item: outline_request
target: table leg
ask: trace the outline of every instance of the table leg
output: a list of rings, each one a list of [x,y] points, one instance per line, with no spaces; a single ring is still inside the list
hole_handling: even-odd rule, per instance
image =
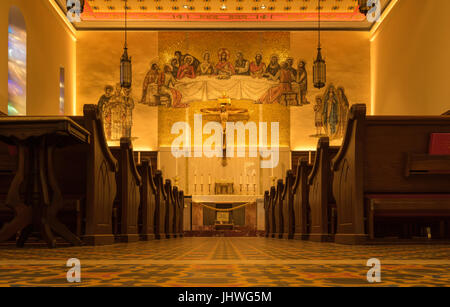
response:
[[[15,211],[15,216],[12,221],[3,226],[0,232],[0,242],[5,241],[9,239],[32,222],[32,208],[26,205],[21,201],[20,196],[20,187],[24,181],[25,175],[25,170],[26,150],[25,152],[26,147],[21,143],[18,147],[18,166],[16,174],[10,186],[7,197],[6,205]]]

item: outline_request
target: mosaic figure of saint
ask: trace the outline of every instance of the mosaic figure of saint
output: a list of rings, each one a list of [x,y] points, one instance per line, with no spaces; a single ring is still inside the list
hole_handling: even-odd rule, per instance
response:
[[[288,66],[288,70],[290,70],[293,75],[296,76],[297,74],[297,70],[293,67],[294,65],[294,59],[292,57],[288,57],[286,60],[286,62]]]
[[[119,82],[116,86],[116,91],[114,95],[110,100],[109,106],[110,104],[111,127],[111,132],[109,140],[119,141],[123,134],[123,123],[125,116],[125,111],[123,103],[123,92]]]
[[[154,95],[156,95],[158,90],[157,87],[157,82],[158,76],[160,72],[160,69],[157,63],[152,63],[150,69],[147,73],[144,79],[142,93],[142,97],[140,103],[148,105],[156,105],[156,103]]]
[[[258,53],[255,57],[255,61],[252,61],[250,64],[249,71],[250,69],[250,75],[255,78],[262,78],[264,73],[266,69],[266,65],[262,60],[262,55]]]
[[[218,77],[218,79],[229,79],[231,76],[235,74],[235,70],[233,66],[229,61],[229,59],[230,55],[228,50],[224,48],[220,49],[218,54],[219,58],[219,62],[216,64],[215,68],[215,72]]]
[[[295,76],[296,76],[295,80],[298,85],[299,95],[299,105],[304,105],[309,104],[306,97],[307,93],[307,80],[306,63],[303,61],[299,61]]]
[[[178,60],[175,58],[174,57],[171,61],[171,68],[172,74],[174,78],[177,78],[178,74],[179,65],[178,64]]]
[[[237,59],[235,63],[235,73],[238,75],[250,75],[249,66],[249,61],[245,59],[243,54],[242,52],[238,52],[237,55]]]
[[[338,87],[337,90],[337,97],[339,104],[339,116],[340,114],[339,123],[339,127],[337,135],[340,138],[344,136],[344,131],[346,123],[347,123],[349,110],[349,103],[347,98],[343,87]]]
[[[178,67],[179,67],[185,63],[185,58],[189,56],[192,57],[192,61],[191,65],[194,67],[194,71],[197,71],[200,64],[200,61],[195,57],[189,54],[182,54],[181,51],[176,51],[174,54],[174,58],[175,60],[176,58]]]
[[[278,73],[280,71],[281,67],[279,63],[278,62],[279,60],[277,55],[272,55],[271,58],[269,65],[267,67],[263,76],[270,80],[277,81],[279,76]]]
[[[181,103],[182,96],[181,92],[175,89],[176,80],[173,76],[171,72],[171,67],[168,65],[164,65],[164,73],[160,74],[160,76],[158,80],[159,92],[161,95],[165,95],[170,96],[171,106],[175,108],[180,108],[187,107],[187,105]]]
[[[291,72],[288,68],[288,64],[285,62],[283,62],[280,70],[276,73],[276,78],[280,80],[280,84],[269,89],[262,97],[258,99],[257,103],[264,104],[271,104],[279,102],[281,97],[284,93],[292,91],[292,87],[291,84],[293,80],[293,76]]]
[[[320,137],[324,134],[322,134],[323,122],[323,105],[322,98],[319,94],[319,96],[316,96],[315,101],[314,109],[315,115],[315,119],[316,135],[313,136],[315,137]]]
[[[103,94],[100,98],[98,102],[98,108],[102,118],[104,127],[105,135],[107,139],[111,139],[111,114],[110,101],[113,96],[114,87],[107,85],[104,90],[105,90],[105,94]]]
[[[324,104],[323,109],[323,122],[326,134],[331,138],[336,138],[336,132],[338,131],[339,117],[339,104],[338,99],[334,85],[330,84],[325,93],[323,101]]]
[[[193,79],[196,77],[195,72],[194,66],[192,65],[193,61],[193,58],[190,56],[186,56],[184,59],[183,64],[179,67],[177,75],[177,79],[180,80],[186,77],[189,78]]]
[[[214,74],[214,67],[212,63],[211,64],[210,54],[209,52],[205,52],[203,55],[203,61],[200,65],[198,70],[198,74],[201,75],[205,75],[210,76]]]
[[[124,94],[122,102],[122,115],[123,119],[122,124],[122,137],[126,137],[131,138],[131,133],[133,122],[133,110],[135,106],[134,101],[131,95],[133,89],[129,88],[124,88],[123,91]]]

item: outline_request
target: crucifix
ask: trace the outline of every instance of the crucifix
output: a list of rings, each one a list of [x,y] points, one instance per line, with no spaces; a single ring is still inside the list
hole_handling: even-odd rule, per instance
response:
[[[247,109],[233,107],[231,105],[230,99],[219,99],[220,104],[218,107],[201,109],[201,111],[204,115],[207,120],[220,122],[222,126],[223,139],[222,148],[223,152],[222,161],[222,166],[227,166],[226,155],[226,124],[230,121],[234,122],[241,121],[245,121],[249,119],[249,115]]]

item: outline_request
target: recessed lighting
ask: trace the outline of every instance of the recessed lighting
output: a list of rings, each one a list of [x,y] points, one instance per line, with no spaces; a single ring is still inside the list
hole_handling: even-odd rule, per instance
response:
[[[183,8],[187,9],[189,6],[185,4],[184,6],[183,4]]]
[[[261,9],[265,9],[266,7],[263,3],[261,6]]]
[[[221,9],[222,10],[226,10],[226,8],[227,8],[225,4],[222,4]]]

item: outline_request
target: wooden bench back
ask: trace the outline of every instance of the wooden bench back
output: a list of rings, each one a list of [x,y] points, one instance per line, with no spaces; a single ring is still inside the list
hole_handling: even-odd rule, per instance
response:
[[[430,137],[432,133],[450,133],[450,117],[436,116],[427,117],[373,116],[358,118],[357,129],[362,131],[356,131],[357,138],[356,142],[362,146],[362,154],[364,174],[364,193],[450,193],[450,178],[446,176],[432,176],[421,175],[405,177],[405,170],[407,164],[408,154],[426,154],[429,150]]]

